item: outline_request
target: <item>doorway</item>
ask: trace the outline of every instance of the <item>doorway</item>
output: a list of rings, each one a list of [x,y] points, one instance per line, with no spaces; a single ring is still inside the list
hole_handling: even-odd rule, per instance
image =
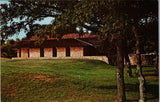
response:
[[[57,51],[56,47],[53,47],[52,52],[53,50],[52,57],[57,57]]]
[[[69,57],[70,55],[70,48],[68,46],[66,49],[66,57]]]

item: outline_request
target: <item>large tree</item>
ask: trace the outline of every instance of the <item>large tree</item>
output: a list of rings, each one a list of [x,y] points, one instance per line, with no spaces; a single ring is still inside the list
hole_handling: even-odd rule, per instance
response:
[[[94,1],[90,2],[86,1],[82,1],[82,2],[75,6],[75,16],[73,19],[73,20],[75,23],[79,23],[80,21],[81,26],[94,32],[95,33],[99,34],[102,40],[110,39],[108,40],[113,43],[114,42],[115,47],[116,45],[117,55],[117,93],[118,91],[117,97],[117,101],[120,102],[124,102],[126,99],[125,95],[124,76],[123,72],[124,66],[124,55],[123,51],[124,45],[123,47],[124,42],[125,30],[126,26],[125,21],[119,11],[118,14],[116,10],[117,10],[116,6],[118,5],[118,2],[106,1]]]
[[[139,38],[140,32],[137,28],[139,28],[140,22],[145,18],[151,17],[152,15],[157,14],[156,9],[157,11],[157,1],[151,1],[147,0],[145,1],[141,0],[137,1],[116,1],[112,0],[92,1],[74,0],[70,1],[63,0],[57,1],[52,0],[46,1],[36,0],[11,0],[9,5],[1,5],[1,12],[2,16],[1,19],[2,27],[1,34],[6,36],[14,34],[19,31],[23,28],[27,30],[27,28],[30,33],[27,34],[32,34],[36,29],[36,33],[40,36],[44,36],[47,34],[53,36],[57,36],[59,37],[67,32],[76,32],[76,28],[78,27],[81,29],[85,28],[93,33],[99,34],[102,40],[108,39],[112,44],[116,46],[115,48],[117,52],[117,76],[118,102],[125,102],[125,96],[124,77],[123,73],[124,65],[124,56],[128,56],[123,52],[128,53],[122,50],[127,49],[128,39],[128,35],[134,34],[136,38],[137,46],[137,54],[138,62],[140,62],[140,52],[139,48],[142,47],[138,45],[140,42]],[[45,17],[54,17],[55,19],[52,24],[47,26],[36,28],[34,21],[43,19]],[[137,68],[139,73],[140,85],[140,90],[143,89],[144,88],[141,82],[145,82],[143,77],[142,70],[140,63],[137,63]],[[145,91],[140,91],[141,95],[140,100],[145,101],[145,98],[143,92]],[[13,21],[17,18],[20,19],[20,22]],[[127,33],[132,28],[133,33]],[[8,25],[8,22],[12,23]],[[38,29],[42,27],[44,29]]]
[[[35,30],[40,30],[38,29],[40,25],[36,24],[35,21],[40,21],[47,17],[52,17],[53,19],[53,20],[57,17],[67,12],[67,10],[72,9],[72,8],[77,2],[77,0],[68,1],[64,0],[49,0],[45,1],[41,0],[10,0],[9,3],[10,4],[1,4],[0,6],[1,10],[0,11],[1,16],[0,20],[1,26],[1,35],[4,35],[4,38],[6,38],[20,32],[22,29],[29,33],[30,35],[34,33]]]
[[[15,33],[19,31],[23,28],[27,30],[27,25],[28,26],[31,33],[33,32],[32,28],[34,25],[34,21],[38,19],[40,20],[45,17],[51,16],[52,17],[56,17],[54,23],[53,21],[53,25],[49,26],[45,27],[42,31],[38,29],[39,35],[44,35],[44,34],[48,29],[45,28],[49,27],[51,32],[51,33],[55,35],[58,33],[59,36],[59,32],[54,32],[59,28],[66,28],[67,26],[71,27],[73,25],[80,28],[85,28],[95,33],[100,34],[101,38],[104,38],[109,37],[112,41],[116,41],[117,55],[117,62],[118,66],[117,71],[117,79],[118,97],[118,101],[121,102],[125,101],[124,81],[123,70],[124,64],[123,45],[123,40],[124,42],[123,36],[125,28],[125,23],[123,23],[124,21],[122,17],[117,17],[115,12],[116,10],[115,6],[117,5],[117,2],[103,1],[102,2],[98,1],[89,2],[87,1],[80,1],[76,4],[77,2],[72,1],[68,2],[69,1],[63,1],[63,0],[59,2],[55,1],[44,2],[38,0],[35,2],[31,0],[21,1],[23,0],[11,0],[11,1],[8,7],[8,5],[2,5],[3,10],[1,10],[3,16],[2,17],[3,21],[2,23],[3,35],[7,36]],[[14,19],[17,18],[21,20],[20,22],[15,22]],[[7,21],[11,21],[11,25],[7,26]]]
[[[117,42],[117,79],[118,97],[118,101],[125,101],[124,85],[123,72],[123,62],[122,60],[124,56],[124,49],[125,49],[123,45],[127,46],[126,45],[125,42],[123,42],[128,34],[126,33],[128,29],[128,27],[130,27],[129,29],[133,32],[129,34],[133,34],[136,41],[136,46],[137,66],[138,78],[140,85],[139,84],[140,97],[139,101],[145,102],[146,100],[145,79],[142,72],[141,60],[141,56],[140,56],[142,52],[141,50],[142,46],[142,41],[150,38],[144,31],[144,30],[140,31],[141,26],[141,22],[145,22],[144,25],[146,25],[150,23],[145,20],[146,18],[149,22],[154,21],[151,19],[157,18],[158,14],[158,1],[156,0],[151,0],[153,1],[148,0],[144,1],[142,0],[138,0],[140,1],[95,1],[91,2],[83,1],[78,5],[76,5],[76,7],[75,11],[76,13],[75,18],[78,18],[80,23],[81,22],[88,23],[94,27],[94,31],[96,30],[99,35],[104,39],[109,37],[112,41]],[[156,29],[156,32],[153,32],[153,38],[157,37],[158,34]],[[157,44],[158,39],[154,42],[152,39],[153,42]],[[122,50],[123,47],[124,48],[123,51]],[[127,56],[126,59],[128,59]]]
[[[150,1],[151,0],[148,0],[144,1],[134,2],[130,4],[127,3],[127,7],[130,12],[128,12],[128,15],[132,23],[132,30],[136,40],[136,49],[137,65],[137,72],[138,76],[139,84],[140,97],[139,102],[146,102],[147,98],[146,100],[146,88],[145,88],[146,86],[145,79],[142,72],[141,59],[142,48],[141,50],[142,46],[143,48],[142,41],[145,38],[149,38],[149,36],[147,36],[145,32],[140,32],[140,23],[142,20],[146,22],[144,23],[148,23],[143,19],[150,19],[150,20],[155,17],[157,17],[158,11],[157,12],[158,8],[158,1],[154,0]],[[155,35],[158,35],[158,33],[155,33]],[[131,12],[132,10],[132,14]]]

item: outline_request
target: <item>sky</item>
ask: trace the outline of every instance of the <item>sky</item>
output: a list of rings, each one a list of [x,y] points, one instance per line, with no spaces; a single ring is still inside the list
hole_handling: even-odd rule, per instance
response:
[[[18,33],[13,35],[14,36],[12,36],[7,39],[12,40],[10,39],[16,40],[17,38],[21,40],[21,39],[26,37],[26,31],[25,33],[23,29],[22,28],[21,32]],[[50,24],[51,24],[51,21],[55,18],[50,17],[46,17],[44,20],[38,21],[38,20],[34,22],[37,24],[45,25]],[[8,3],[9,0],[0,0],[0,4],[9,4],[9,1]],[[78,26],[77,29],[78,32],[80,30]],[[84,33],[86,30],[84,27],[83,29]],[[15,19],[16,22],[20,21],[16,19]],[[88,31],[88,33],[91,33],[91,31]],[[1,27],[0,26],[0,28],[1,28]]]
[[[7,38],[10,40],[12,40],[10,39],[16,40],[17,38],[21,40],[21,39],[26,37],[26,32],[25,34],[24,30],[21,30],[21,32],[12,36],[12,37]],[[50,24],[53,19],[54,18],[49,17],[47,18],[43,19],[45,20],[39,21],[34,22],[37,24],[39,24],[43,25]]]
[[[17,34],[15,34],[7,39],[9,39],[9,40],[13,39],[14,40],[18,39],[17,38],[21,40],[21,39],[26,37],[26,32],[25,34],[24,30],[21,30],[21,32]],[[47,25],[47,24],[51,24],[51,21],[54,19],[52,17],[48,17],[43,20],[41,21],[35,21],[36,24]],[[9,4],[8,0],[0,0],[0,4]],[[14,20],[17,22],[18,22],[18,20]]]

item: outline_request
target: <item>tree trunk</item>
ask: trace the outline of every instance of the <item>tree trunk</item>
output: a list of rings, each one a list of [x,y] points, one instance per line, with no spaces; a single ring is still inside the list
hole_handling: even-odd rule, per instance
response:
[[[131,76],[132,78],[132,73],[130,61],[128,55],[128,54],[123,55],[125,56],[125,66],[126,74],[125,72],[126,77],[130,78]]]
[[[124,54],[125,62],[125,66],[126,74],[125,72],[126,77],[129,77],[127,78],[132,77],[132,73],[131,66],[128,54],[128,53],[127,49],[128,51],[127,47],[127,43],[125,42],[124,44],[125,48],[124,46],[125,53]]]
[[[124,76],[124,63],[123,48],[122,41],[119,41],[117,45],[117,90],[118,94],[117,98],[117,102],[125,102],[126,98],[125,95],[125,91]]]
[[[158,69],[159,63],[159,62],[158,58],[159,60],[158,55],[158,50],[156,53],[155,64],[155,68],[158,75],[159,71],[159,67]]]
[[[140,97],[139,102],[146,102],[146,89],[145,86],[146,88],[145,83],[145,79],[142,72],[141,59],[140,46],[141,48],[140,43],[140,38],[134,25],[132,28],[132,29],[136,39],[136,51],[137,65],[137,71],[139,83],[139,87]]]

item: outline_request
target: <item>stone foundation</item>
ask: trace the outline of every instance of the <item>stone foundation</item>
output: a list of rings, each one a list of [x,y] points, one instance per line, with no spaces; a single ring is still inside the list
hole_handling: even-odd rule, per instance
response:
[[[14,57],[11,59],[16,60],[20,60],[25,59],[23,60],[28,59],[83,59],[96,60],[104,61],[105,63],[109,64],[108,59],[106,56],[84,56],[80,57],[46,57],[32,58],[22,58]]]

